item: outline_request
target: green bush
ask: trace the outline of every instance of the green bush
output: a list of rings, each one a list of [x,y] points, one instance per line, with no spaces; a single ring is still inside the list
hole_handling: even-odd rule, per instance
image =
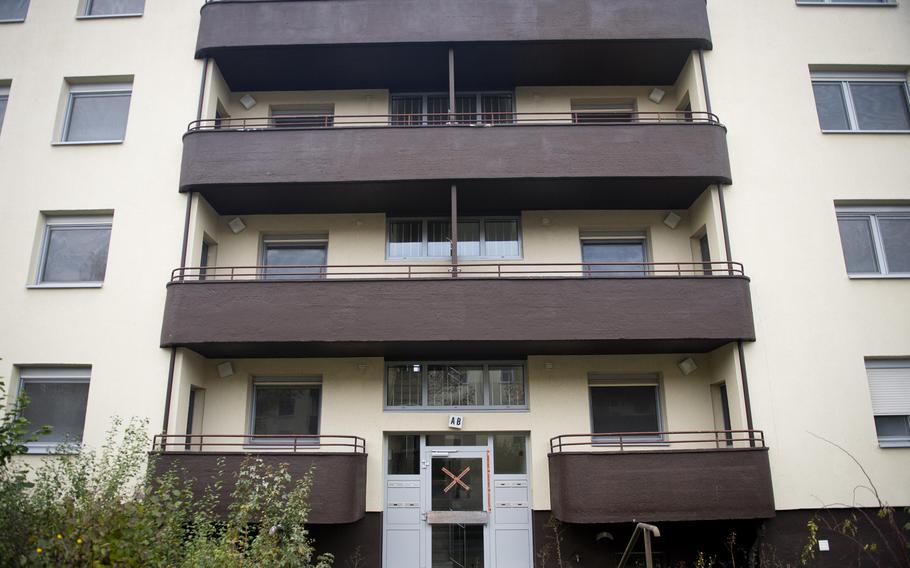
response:
[[[194,498],[191,479],[178,470],[156,476],[147,456],[147,426],[143,421],[114,419],[105,444],[97,451],[64,447],[31,469],[13,458],[25,452],[28,426],[20,417],[21,402],[0,421],[0,566],[121,566],[250,568],[258,566],[305,568],[331,568],[334,559],[329,554],[317,556],[306,528],[312,473],[302,479],[292,479],[286,464],[271,466],[258,459],[248,459],[238,472],[227,515],[215,515],[216,496],[222,484],[220,475],[210,482],[201,499]]]

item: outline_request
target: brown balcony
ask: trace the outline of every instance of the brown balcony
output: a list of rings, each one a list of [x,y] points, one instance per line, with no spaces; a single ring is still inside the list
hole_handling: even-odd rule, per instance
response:
[[[465,0],[455,3],[444,0],[390,0],[379,3],[372,0],[242,1],[223,0],[206,3],[202,10],[195,57],[214,57],[232,90],[284,90],[364,88],[381,87],[406,90],[422,87],[416,81],[436,80],[444,85],[446,77],[437,64],[445,61],[449,46],[457,46],[456,72],[465,89],[498,76],[515,84],[600,84],[622,82],[628,84],[673,84],[691,50],[712,48],[705,0]]]
[[[606,523],[640,521],[649,522],[771,518],[775,512],[768,453],[762,432],[749,430],[585,434],[562,435],[552,439],[549,466],[551,508],[555,518],[568,523]]]
[[[203,120],[192,123],[184,139],[180,189],[200,192],[220,214],[389,212],[401,215],[447,212],[449,185],[457,182],[462,209],[492,213],[539,209],[687,209],[708,185],[731,183],[725,129],[714,114],[670,111],[633,113],[617,118],[578,119],[570,113],[481,113],[473,115],[302,116],[297,124],[286,116],[278,126],[269,118]]]
[[[313,468],[313,479],[309,504],[311,508],[309,520],[315,524],[334,524],[355,522],[365,516],[366,472],[367,457],[364,439],[354,436],[317,436],[189,435],[156,435],[153,446],[154,468],[159,474],[173,470],[194,480],[194,491],[202,498],[206,486],[220,475],[223,483],[216,512],[225,513],[234,487],[234,476],[246,459],[259,458],[269,465],[287,464],[292,479],[302,478]]]
[[[175,270],[168,288],[161,345],[190,348],[206,357],[414,356],[446,358],[520,357],[529,354],[585,354],[706,352],[732,341],[755,339],[748,280],[737,263],[553,264],[504,263],[500,264],[414,265],[184,268]]]

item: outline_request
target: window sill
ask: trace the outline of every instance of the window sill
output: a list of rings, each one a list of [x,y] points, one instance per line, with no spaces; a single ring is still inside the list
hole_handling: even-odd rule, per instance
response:
[[[417,263],[440,264],[451,264],[452,256],[446,256],[442,257],[387,257],[386,260],[392,263]],[[487,263],[508,262],[519,262],[523,260],[523,257],[468,257],[458,256],[459,263],[465,262],[466,263],[483,262]]]
[[[910,279],[910,274],[848,274],[848,278],[852,280],[893,280]]]
[[[384,407],[383,412],[401,412],[410,413],[433,412],[453,412],[478,413],[501,412],[507,413],[528,412],[530,408],[526,407]]]
[[[93,145],[110,145],[123,144],[124,140],[102,140],[100,141],[60,141],[51,143],[52,146],[70,146]]]
[[[839,2],[835,3],[829,2],[821,2],[803,1],[797,0],[797,6],[814,6],[837,7],[876,7],[880,8],[885,7],[897,7],[897,2],[872,3],[866,2]]]
[[[131,18],[137,18],[143,16],[143,13],[131,13],[127,14],[119,14],[97,15],[85,15],[77,16],[75,20],[91,20],[108,19]]]
[[[24,23],[26,19],[22,18],[24,19],[8,19],[0,20],[0,24],[7,24]]]
[[[51,283],[31,284],[26,286],[27,289],[97,289],[103,287],[103,282],[76,282],[72,283]]]
[[[910,448],[910,440],[904,441],[895,441],[891,442],[879,440],[879,447],[883,449],[904,448]]]
[[[60,444],[25,444],[28,451],[26,455],[73,455],[79,453],[79,447],[72,445],[66,445],[62,443]]]
[[[906,135],[910,134],[910,130],[821,130],[821,134],[848,135],[883,135],[881,134],[890,135]]]

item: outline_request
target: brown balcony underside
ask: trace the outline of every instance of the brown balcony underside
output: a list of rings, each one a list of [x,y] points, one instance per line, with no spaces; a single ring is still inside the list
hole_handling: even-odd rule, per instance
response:
[[[283,90],[359,88],[389,88],[395,90],[446,89],[448,47],[456,46],[456,75],[460,89],[511,88],[517,85],[578,84],[673,84],[692,49],[711,49],[705,0],[466,0],[455,3],[444,0],[394,0],[378,3],[371,0],[208,3],[202,10],[196,57],[214,57],[233,90]]]
[[[774,503],[767,448],[738,448],[729,449],[556,453],[549,455],[551,507],[555,517],[564,522],[582,523],[647,522],[769,518],[774,516]]]
[[[383,356],[389,358],[415,356],[446,358],[481,357],[517,357],[535,354],[706,352],[732,341],[755,339],[748,279],[740,277],[655,277],[647,278],[460,279],[390,280],[276,282],[272,281],[223,282],[189,282],[169,285],[161,345],[188,347],[208,357]]]
[[[222,472],[224,484],[220,497],[218,513],[225,512],[233,486],[233,476],[244,460],[251,456],[261,458],[268,464],[287,463],[293,479],[302,478],[313,466],[314,476],[310,500],[310,522],[316,524],[352,523],[365,516],[366,469],[367,455],[346,453],[253,453],[231,452],[190,452],[153,452],[154,463],[157,473],[164,473],[174,468],[196,480],[194,487],[201,498],[204,486],[219,473],[218,460],[223,458],[224,464]]]
[[[461,209],[467,213],[558,208],[687,208],[710,183],[731,183],[725,131],[721,126],[702,124],[548,125],[482,127],[346,128],[238,131],[195,131],[185,135],[180,190],[201,192],[221,214],[358,211],[420,212],[448,206],[448,186],[453,181],[459,184]]]

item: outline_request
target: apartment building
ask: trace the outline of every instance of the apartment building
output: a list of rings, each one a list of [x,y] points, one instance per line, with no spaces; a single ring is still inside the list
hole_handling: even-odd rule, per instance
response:
[[[179,466],[201,481],[223,464],[229,475],[248,454],[315,474],[311,518],[317,546],[345,565],[359,549],[363,565],[387,568],[526,567],[617,565],[637,521],[656,524],[662,533],[651,541],[657,566],[692,565],[699,552],[722,552],[732,531],[740,548],[796,558],[806,541],[806,522],[825,505],[842,517],[853,507],[878,506],[852,456],[866,468],[884,502],[910,505],[910,164],[910,10],[888,1],[606,0],[195,0],[0,0],[0,155],[5,223],[0,227],[6,270],[0,289],[7,325],[0,336],[0,376],[33,399],[29,418],[56,428],[33,452],[47,455],[64,438],[97,445],[113,415],[146,417],[157,467]],[[818,566],[840,566],[855,550],[825,533]]]

